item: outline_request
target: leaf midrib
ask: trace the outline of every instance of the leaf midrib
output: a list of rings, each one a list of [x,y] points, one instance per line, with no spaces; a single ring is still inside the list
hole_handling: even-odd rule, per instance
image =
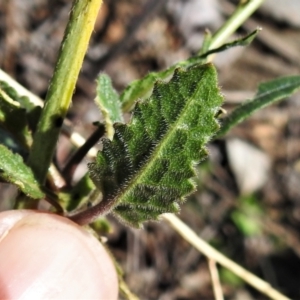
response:
[[[197,87],[193,93],[186,102],[176,121],[172,125],[171,129],[166,132],[161,140],[155,148],[155,149],[149,157],[146,163],[136,173],[132,178],[132,179],[128,185],[126,185],[125,189],[120,191],[114,198],[115,206],[122,202],[122,198],[127,196],[126,195],[129,191],[134,188],[135,185],[139,184],[145,173],[147,173],[147,170],[151,169],[153,164],[158,158],[161,151],[178,128],[178,124],[179,124],[181,119],[185,116],[186,112],[188,109],[188,104],[193,101],[195,94],[197,94],[202,84],[198,84],[204,80],[200,80],[198,83]],[[202,74],[202,79],[206,76],[205,75],[210,68],[207,68]]]
[[[258,100],[276,92],[283,92],[283,90],[289,88],[293,88],[293,90],[299,88],[300,77],[298,76],[292,76],[291,79],[298,79],[298,83],[292,82],[293,83],[287,82],[289,83],[284,84],[272,89],[270,89],[264,92],[260,93],[259,94],[259,90],[258,93],[255,97],[254,95],[253,101],[256,100]],[[280,97],[279,95],[278,97]]]

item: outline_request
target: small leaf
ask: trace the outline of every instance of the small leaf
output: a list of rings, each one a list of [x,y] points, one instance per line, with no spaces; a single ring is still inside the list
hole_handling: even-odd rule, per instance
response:
[[[0,87],[9,97],[15,101],[19,102],[22,108],[24,108],[28,111],[34,108],[35,106],[30,100],[28,97],[24,96],[19,96],[15,89],[10,86],[9,84],[4,81],[0,81]]]
[[[21,107],[19,103],[11,98],[0,88],[0,126],[9,132],[17,141],[20,145],[26,149],[28,149],[32,141],[31,133],[30,132],[27,123],[26,110]]]
[[[11,86],[10,88],[9,84],[3,81],[0,81],[0,89],[1,89],[13,100],[19,103],[20,104],[20,108],[22,108],[26,110],[27,120],[28,125],[30,129],[34,132],[42,110],[41,106],[37,106],[31,102],[29,98],[25,96],[19,96],[15,90]]]
[[[60,192],[58,196],[59,196],[60,204],[68,211],[72,211],[76,209],[89,201],[89,196],[91,193],[95,188],[95,186],[92,181],[88,174],[85,174],[76,184],[76,185],[72,187],[71,191],[64,191]]]
[[[94,230],[96,231],[99,236],[108,235],[108,234],[113,232],[112,226],[111,225],[108,220],[104,217],[100,217],[94,222],[90,224],[90,227]]]
[[[250,44],[256,36],[261,29],[257,29],[246,36],[225,44],[218,48],[207,51],[203,54],[200,50],[200,55],[197,55],[186,60],[178,63],[161,72],[152,72],[148,74],[143,78],[132,82],[126,87],[120,96],[120,100],[122,104],[123,111],[129,111],[132,107],[135,101],[141,98],[145,99],[145,98],[149,97],[152,91],[154,84],[157,80],[164,80],[169,78],[173,73],[175,69],[179,67],[183,67],[187,68],[196,65],[205,63],[206,59],[209,55],[227,50],[233,47],[242,46],[246,46]],[[204,42],[204,50],[209,46]],[[211,38],[210,38],[208,33],[207,38],[207,44]]]
[[[260,220],[263,215],[263,211],[258,202],[254,196],[250,195],[251,196],[245,196],[240,198],[238,208],[234,210],[231,214],[231,218],[239,230],[246,236],[256,236],[262,234],[262,226]]]
[[[9,149],[2,145],[0,145],[0,177],[9,182],[16,185],[23,193],[32,198],[36,199],[40,199],[44,197],[44,193],[43,193],[34,177],[34,176],[30,168],[24,163],[22,158],[20,155],[12,153]]]
[[[231,213],[231,217],[233,221],[242,233],[246,236],[256,236],[260,234],[261,232],[261,226],[250,216],[244,213],[237,210]]]
[[[99,75],[97,82],[97,92],[96,103],[99,107],[104,117],[106,125],[106,129],[108,137],[112,139],[114,131],[112,125],[116,122],[123,122],[123,119],[121,111],[120,104],[119,96],[112,86],[111,80],[109,76],[103,73]]]
[[[210,50],[203,54],[207,56],[214,53],[222,52],[231,48],[241,46],[247,46],[252,43],[252,42],[260,31],[261,31],[261,28],[257,28],[256,30],[245,36],[232,41],[221,46],[215,49]],[[212,38],[211,39],[212,41]]]
[[[206,157],[205,145],[219,128],[215,116],[222,102],[222,98],[217,87],[216,72],[211,64],[195,66],[187,70],[180,68],[176,70],[171,80],[167,83],[159,81],[155,84],[152,96],[148,100],[137,103],[133,113],[133,117],[128,125],[118,123],[114,124],[115,132],[113,140],[103,140],[103,151],[98,153],[96,162],[89,164],[90,173],[95,185],[102,191],[104,203],[113,201],[115,214],[126,223],[138,227],[146,220],[157,219],[161,213],[178,212],[180,203],[184,202],[184,197],[195,190],[195,185],[191,179],[195,175],[194,166]]]
[[[259,85],[258,92],[255,97],[251,100],[244,103],[238,106],[233,112],[223,119],[222,126],[216,137],[220,137],[226,134],[230,129],[238,124],[248,117],[256,111],[267,106],[292,95],[296,91],[300,89],[300,76],[288,76],[286,77],[282,77]]]
[[[223,282],[231,285],[232,286],[236,287],[240,287],[244,285],[244,283],[241,278],[234,273],[229,270],[226,268],[221,267],[219,271],[220,273],[220,277],[222,284]]]

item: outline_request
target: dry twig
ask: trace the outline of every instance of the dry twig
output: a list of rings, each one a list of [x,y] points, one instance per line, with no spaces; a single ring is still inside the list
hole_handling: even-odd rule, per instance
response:
[[[213,260],[229,270],[242,279],[250,285],[262,293],[275,300],[290,300],[288,298],[275,289],[269,284],[231,260],[204,241],[190,228],[176,216],[173,214],[164,214],[163,219],[167,221],[171,226],[174,229],[187,241],[207,257]]]
[[[208,264],[210,272],[212,283],[215,299],[216,300],[224,300],[221,283],[220,283],[218,271],[215,260],[209,259],[208,260]]]

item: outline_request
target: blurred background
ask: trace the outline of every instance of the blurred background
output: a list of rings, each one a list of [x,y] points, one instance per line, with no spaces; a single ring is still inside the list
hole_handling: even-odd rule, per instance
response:
[[[219,250],[293,299],[300,299],[300,97],[299,92],[289,99],[259,112],[233,130],[223,139],[215,141],[209,145],[210,158],[198,167],[198,192],[189,197],[180,214],[180,218]],[[226,0],[105,0],[102,6],[68,116],[73,125],[73,129],[87,138],[94,130],[93,122],[103,119],[93,101],[95,94],[95,80],[100,72],[105,72],[111,76],[115,88],[120,92],[132,80],[140,78],[149,72],[161,70],[196,53],[201,48],[204,32],[207,28],[213,33],[220,27],[233,11],[238,2]],[[113,218],[109,217],[111,228],[108,238],[108,245],[125,272],[125,277],[130,289],[142,299],[208,299],[214,299],[211,281],[206,258],[188,244],[164,222],[146,224],[144,230],[134,230],[125,227]],[[250,32],[259,26],[263,28],[253,43],[246,48],[238,47],[217,55],[214,60],[219,73],[219,80],[225,99],[224,108],[228,111],[254,95],[260,82],[270,80],[282,76],[300,74],[300,0],[267,0],[263,5],[238,31],[235,38]],[[45,97],[67,21],[72,1],[68,0],[0,0],[0,67],[28,89],[40,97]],[[224,268],[219,268],[224,297],[231,300],[246,300],[267,299]],[[61,136],[55,158],[61,168],[74,149],[66,136]],[[13,192],[7,184],[0,183],[0,194],[9,199]],[[76,179],[85,173],[87,160],[76,171]],[[6,209],[5,205],[0,203],[0,209]]]

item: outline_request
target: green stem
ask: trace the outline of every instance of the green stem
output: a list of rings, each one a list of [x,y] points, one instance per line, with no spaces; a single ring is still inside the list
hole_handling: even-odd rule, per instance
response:
[[[241,1],[237,8],[234,12],[230,17],[222,26],[212,37],[211,42],[210,40],[209,50],[219,47],[224,43],[225,43],[229,36],[231,36],[253,13],[264,1],[265,0],[251,0],[247,1]]]
[[[31,151],[29,155],[28,162],[40,184],[44,183],[46,178],[47,172],[52,159],[62,124],[70,104],[77,80],[94,26],[102,0],[75,0],[72,9],[69,20],[61,46],[58,59],[54,73],[50,83],[44,106],[34,138]]]

